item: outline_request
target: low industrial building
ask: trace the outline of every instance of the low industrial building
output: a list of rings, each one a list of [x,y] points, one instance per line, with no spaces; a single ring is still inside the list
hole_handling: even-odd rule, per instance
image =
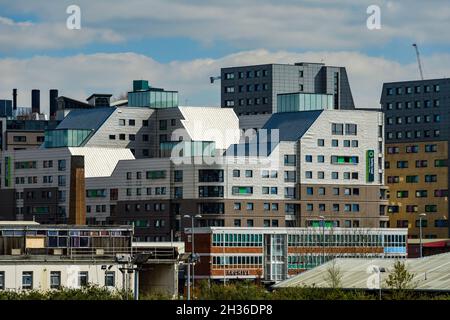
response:
[[[186,245],[186,250],[192,253],[192,245],[194,241],[194,253],[199,256],[200,261],[195,267],[195,279],[206,279],[218,281],[227,281],[239,279],[259,280],[269,283],[278,282],[315,267],[338,257],[363,259],[368,258],[388,258],[405,259],[407,255],[406,241],[407,237],[407,229],[377,228],[331,228],[325,227],[297,228],[224,228],[217,227],[203,228],[194,228],[194,235],[191,229],[185,229]]]
[[[178,274],[179,256],[184,253],[184,245],[177,243],[133,243],[133,228],[129,226],[108,226],[94,227],[69,225],[41,225],[35,222],[1,222],[0,227],[0,290],[20,291],[25,290],[40,290],[44,291],[63,287],[70,288],[78,288],[90,284],[115,290],[124,290],[135,292],[138,287],[140,294],[159,293],[176,296],[178,292]]]

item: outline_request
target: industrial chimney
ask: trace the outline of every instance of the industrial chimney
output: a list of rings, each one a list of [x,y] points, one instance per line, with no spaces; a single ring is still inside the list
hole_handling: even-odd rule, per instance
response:
[[[15,87],[13,90],[13,110],[17,110],[17,90]]]
[[[40,90],[36,89],[33,89],[31,93],[31,97],[32,113],[40,113]]]
[[[57,104],[58,90],[56,89],[51,89],[49,92],[49,105],[50,119],[53,120],[56,116],[57,108]]]

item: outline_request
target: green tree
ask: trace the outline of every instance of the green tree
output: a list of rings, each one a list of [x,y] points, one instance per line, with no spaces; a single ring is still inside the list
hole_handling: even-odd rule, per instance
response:
[[[394,264],[392,272],[390,272],[386,280],[386,284],[392,291],[392,299],[407,299],[410,293],[417,285],[413,280],[414,278],[414,274],[409,272],[404,262],[396,261]]]
[[[328,268],[327,268],[325,277],[325,281],[329,284],[330,288],[334,289],[338,289],[342,287],[342,277],[343,277],[341,269],[336,265],[336,261],[334,260],[333,260]]]

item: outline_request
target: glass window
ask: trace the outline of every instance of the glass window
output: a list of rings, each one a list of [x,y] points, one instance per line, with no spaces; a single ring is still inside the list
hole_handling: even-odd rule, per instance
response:
[[[27,290],[32,290],[33,288],[33,272],[31,271],[24,271],[22,274],[22,289]]]
[[[53,289],[59,289],[61,286],[61,272],[59,271],[51,271],[50,274],[50,288]]]
[[[88,272],[86,271],[80,271],[78,275],[78,286],[80,287],[87,286],[89,282],[88,276]]]
[[[115,272],[113,271],[106,271],[105,274],[105,286],[110,287],[115,287]]]

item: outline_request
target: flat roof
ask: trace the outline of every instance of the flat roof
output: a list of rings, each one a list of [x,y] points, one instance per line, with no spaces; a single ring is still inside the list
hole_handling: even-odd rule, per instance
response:
[[[338,258],[297,275],[293,277],[275,284],[273,288],[280,288],[306,286],[314,286],[320,288],[331,288],[330,284],[326,277],[327,272],[332,267],[338,269],[342,276],[340,287],[344,289],[379,289],[371,287],[371,275],[377,276],[373,269],[377,267],[382,267],[386,269],[386,273],[381,273],[383,286],[387,286],[384,282],[388,275],[393,269],[394,263],[399,259],[390,259],[380,258],[376,259],[358,258]],[[450,253],[439,254],[422,258],[408,259],[400,260],[405,262],[407,270],[414,275],[412,282],[416,284],[414,290],[427,291],[450,291]]]

